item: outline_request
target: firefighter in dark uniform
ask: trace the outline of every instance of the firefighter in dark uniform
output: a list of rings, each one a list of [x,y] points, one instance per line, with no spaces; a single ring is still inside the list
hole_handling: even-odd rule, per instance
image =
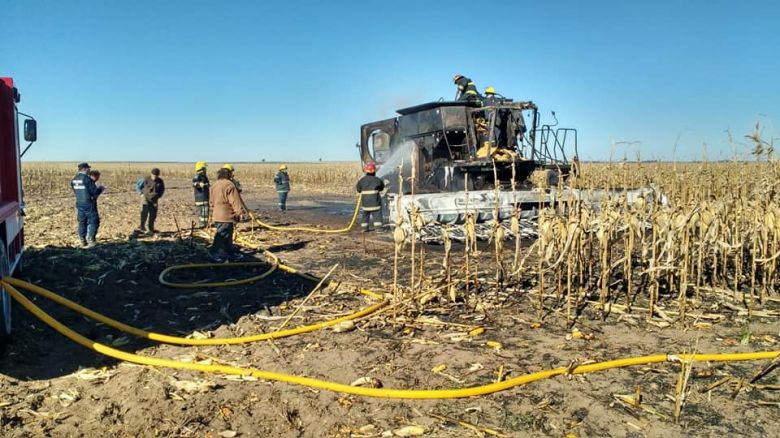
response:
[[[481,98],[473,81],[470,79],[459,74],[457,74],[453,77],[453,81],[457,88],[456,100],[461,101],[480,101]]]
[[[494,87],[488,85],[485,90],[483,101],[483,106],[494,106],[502,100],[496,95]]]
[[[508,124],[509,111],[505,109],[497,110],[488,108],[486,110],[486,119],[489,120],[492,115],[488,112],[497,112],[495,119],[495,123],[493,131],[493,137],[494,145],[503,148],[508,147],[508,141],[506,133],[506,129]],[[490,86],[485,88],[485,93],[482,102],[484,107],[493,107],[502,103],[506,100],[504,97],[496,93],[494,87]]]
[[[277,192],[278,198],[278,207],[282,212],[286,212],[286,202],[288,194],[290,190],[290,178],[287,172],[288,168],[286,164],[282,164],[274,178],[275,187]]]
[[[78,230],[78,234],[80,241],[82,247],[93,247],[95,244],[95,237],[99,220],[96,208],[96,203],[94,202],[102,190],[97,187],[95,183],[88,175],[90,168],[89,164],[81,162],[78,166],[78,172],[72,179],[70,184],[76,199],[76,203]]]
[[[207,166],[204,161],[200,161],[195,164],[196,174],[192,181],[194,192],[194,197],[196,208],[198,212],[198,221],[199,227],[204,228],[208,225],[209,213],[209,197],[210,183],[206,172]]]
[[[361,196],[362,217],[361,226],[363,232],[371,231],[369,226],[373,218],[373,225],[376,230],[383,226],[381,192],[385,189],[384,183],[381,179],[375,176],[376,168],[374,162],[370,162],[365,165],[365,174],[357,183],[356,188]]]

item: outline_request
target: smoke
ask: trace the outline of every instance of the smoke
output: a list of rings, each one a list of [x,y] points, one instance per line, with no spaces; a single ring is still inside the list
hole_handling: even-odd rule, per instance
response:
[[[394,173],[401,163],[410,163],[414,142],[412,141],[407,141],[399,145],[382,163],[377,163],[378,167],[376,176],[382,179]]]

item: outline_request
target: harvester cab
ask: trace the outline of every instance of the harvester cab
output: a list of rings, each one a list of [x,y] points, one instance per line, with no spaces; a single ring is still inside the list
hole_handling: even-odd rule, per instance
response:
[[[482,106],[480,102],[459,101],[455,102],[438,101],[397,110],[399,116],[385,120],[366,124],[361,127],[360,149],[362,162],[375,162],[380,170],[378,174],[389,179],[390,193],[433,193],[462,191],[468,186],[468,190],[480,190],[510,186],[514,165],[516,181],[523,182],[536,169],[549,169],[564,177],[569,173],[571,167],[566,152],[577,154],[577,131],[570,128],[558,128],[554,125],[540,125],[539,108],[532,102],[515,102],[510,99],[500,99],[490,106]],[[403,170],[404,188],[398,189],[398,168]],[[494,177],[493,165],[495,161],[498,179]],[[411,174],[413,167],[416,175]]]
[[[37,138],[37,125],[34,119],[18,111],[17,106],[21,99],[20,93],[14,85],[12,78],[0,77],[0,277],[9,276],[20,267],[24,242],[24,205],[21,174],[21,158]],[[6,342],[11,332],[11,298],[0,285],[0,343]],[[24,139],[29,143],[24,150],[20,150],[18,115],[27,116],[24,125]]]
[[[489,220],[495,204],[496,188],[501,192],[499,202],[508,205],[500,213],[502,219],[510,213],[511,205],[522,204],[508,199],[508,192],[514,180],[518,189],[530,189],[529,177],[535,170],[546,170],[545,177],[553,186],[559,179],[567,177],[572,167],[567,156],[577,154],[577,131],[573,129],[541,124],[539,108],[532,102],[501,98],[494,100],[487,106],[478,101],[436,101],[398,110],[394,118],[366,124],[361,127],[359,147],[363,163],[374,162],[378,167],[377,176],[387,181],[389,203],[402,194],[406,205],[416,204],[427,220],[444,223],[460,223],[464,218],[465,191],[470,191],[470,204],[479,221]],[[397,208],[389,208],[392,222]],[[538,206],[538,196],[531,200]]]

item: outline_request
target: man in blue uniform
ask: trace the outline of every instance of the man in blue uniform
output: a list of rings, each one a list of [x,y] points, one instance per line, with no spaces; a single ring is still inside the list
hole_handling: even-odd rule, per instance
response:
[[[70,184],[76,199],[77,221],[78,226],[77,228],[81,246],[90,248],[95,246],[95,237],[99,220],[95,202],[101,191],[94,182],[88,175],[90,168],[89,163],[80,163],[78,166],[78,172],[72,179]]]

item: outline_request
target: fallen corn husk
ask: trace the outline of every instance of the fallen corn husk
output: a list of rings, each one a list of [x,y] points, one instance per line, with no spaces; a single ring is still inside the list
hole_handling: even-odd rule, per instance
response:
[[[339,323],[333,326],[332,331],[336,333],[340,333],[347,332],[354,330],[356,327],[354,322],[350,320],[346,320]]]
[[[350,386],[357,386],[377,388],[382,388],[382,382],[376,378],[364,376],[357,379],[350,383]]]

